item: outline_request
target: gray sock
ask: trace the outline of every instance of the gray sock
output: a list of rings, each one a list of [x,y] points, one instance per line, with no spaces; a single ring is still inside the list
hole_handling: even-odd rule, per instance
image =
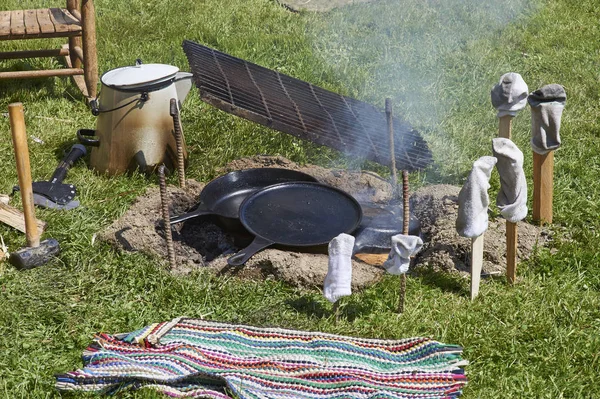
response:
[[[496,166],[499,172],[501,185],[497,198],[497,204],[503,217],[509,221],[515,223],[525,218],[528,212],[527,205],[527,184],[523,169],[523,162],[524,158],[523,154],[520,150],[511,140],[504,138],[493,138],[493,154],[498,160]]]
[[[559,132],[560,131],[561,117],[566,101],[566,93],[563,87],[558,84],[549,84],[531,93],[528,98],[532,114],[532,120],[531,145],[534,152],[543,155],[550,151],[558,149],[561,143]]]
[[[488,193],[490,176],[493,168],[497,162],[496,158],[489,156],[483,156],[474,162],[472,169],[458,196],[458,214],[456,222],[456,229],[460,236],[473,238],[477,237],[484,233],[488,226],[488,216],[489,198]]]
[[[497,116],[502,117],[507,115],[514,116],[522,109],[526,106],[527,100],[528,89],[527,85],[519,73],[510,72],[503,75],[500,79],[499,83],[494,86],[491,91],[491,98],[492,104],[498,111]]]

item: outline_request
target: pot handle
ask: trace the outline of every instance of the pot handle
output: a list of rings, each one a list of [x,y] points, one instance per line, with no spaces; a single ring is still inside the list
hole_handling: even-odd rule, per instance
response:
[[[77,132],[77,137],[79,142],[84,145],[89,146],[95,147],[99,147],[100,143],[101,142],[97,139],[90,139],[83,136],[94,137],[96,136],[96,130],[94,129],[79,129]]]
[[[248,246],[234,255],[230,257],[227,261],[229,265],[234,266],[241,266],[247,261],[254,255],[261,250],[275,243],[274,242],[258,236],[256,236],[252,243]]]

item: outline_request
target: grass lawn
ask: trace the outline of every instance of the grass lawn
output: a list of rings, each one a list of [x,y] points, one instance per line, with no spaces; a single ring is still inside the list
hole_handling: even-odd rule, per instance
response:
[[[551,82],[564,85],[568,96],[561,133],[564,145],[555,155],[554,249],[539,249],[531,260],[518,266],[518,284],[508,287],[504,278],[483,282],[479,298],[471,303],[468,298],[468,280],[455,276],[409,277],[406,313],[396,315],[398,279],[391,277],[343,301],[342,312],[348,316],[336,325],[330,315],[330,305],[317,290],[297,290],[275,281],[252,282],[215,277],[201,270],[188,277],[170,277],[159,260],[133,253],[117,253],[93,236],[121,215],[135,198],[156,180],[139,174],[107,179],[96,175],[80,163],[69,172],[68,181],[78,186],[82,206],[69,212],[38,210],[37,215],[49,224],[45,236],[57,238],[63,248],[60,259],[53,263],[24,273],[0,263],[0,396],[8,398],[60,398],[54,387],[54,374],[81,367],[80,355],[96,332],[125,332],[182,315],[222,321],[324,331],[362,337],[395,338],[423,336],[464,346],[469,381],[464,398],[600,398],[600,114],[600,3],[594,0],[481,0],[382,0],[319,14],[294,14],[270,0],[186,1],[148,0],[96,0],[100,72],[133,63],[136,58],[188,68],[180,43],[186,38],[344,94],[382,106],[385,97],[393,97],[395,109],[423,132],[434,153],[435,167],[410,177],[414,186],[442,182],[460,185],[477,157],[491,154],[491,139],[497,135],[497,123],[488,92],[504,72],[514,71],[522,74],[531,91]],[[23,101],[28,134],[40,140],[29,140],[33,179],[49,178],[62,154],[75,142],[76,129],[95,126],[95,121],[72,82],[62,78],[0,82],[0,192],[9,193],[17,180],[6,112],[9,102]],[[195,90],[184,104],[183,123],[190,152],[188,177],[204,181],[216,176],[217,169],[232,159],[255,154],[280,154],[295,161],[356,166],[356,162],[226,114],[202,103]],[[513,138],[525,154],[525,172],[531,185],[530,117],[528,108],[514,119]],[[38,68],[58,63],[56,59],[1,62],[0,70]],[[0,234],[12,251],[26,244],[24,236],[0,225]],[[49,4],[41,0],[1,0],[1,9],[36,8]],[[2,42],[1,49],[22,49],[28,42]],[[162,397],[148,392],[124,393],[125,398]],[[492,179],[492,194],[499,186],[497,174]]]

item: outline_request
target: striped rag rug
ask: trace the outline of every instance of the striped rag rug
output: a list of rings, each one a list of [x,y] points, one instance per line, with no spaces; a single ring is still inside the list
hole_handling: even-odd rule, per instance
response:
[[[349,398],[364,399],[455,398],[461,395],[463,386],[468,382],[462,367],[468,363],[461,358],[462,349],[458,346],[444,344],[425,338],[414,338],[398,340],[382,340],[355,338],[323,333],[234,325],[189,318],[178,318],[168,322],[153,324],[132,333],[114,335],[100,334],[83,354],[84,368],[57,376],[57,389],[64,391],[83,391],[111,394],[127,389],[152,388],[174,398],[249,399],[336,399]]]

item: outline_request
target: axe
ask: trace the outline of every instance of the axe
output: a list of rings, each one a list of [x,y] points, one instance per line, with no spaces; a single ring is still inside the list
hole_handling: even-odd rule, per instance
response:
[[[40,181],[32,183],[34,204],[46,208],[69,210],[79,206],[79,201],[74,200],[77,191],[74,185],[64,184],[62,182],[66,176],[69,169],[77,160],[86,154],[85,146],[78,144],[72,146],[70,151],[59,164],[49,181]],[[19,187],[14,186],[13,191],[19,191]]]

